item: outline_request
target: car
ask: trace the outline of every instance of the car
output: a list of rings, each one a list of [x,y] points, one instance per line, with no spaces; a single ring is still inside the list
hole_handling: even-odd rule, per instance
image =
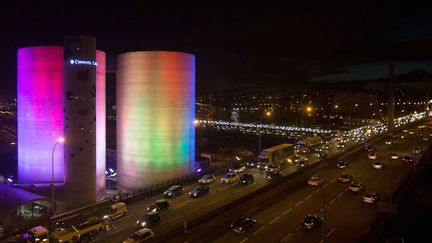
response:
[[[391,145],[392,144],[392,140],[391,139],[387,139],[386,141],[385,139],[385,144],[387,145]]]
[[[416,147],[412,149],[412,153],[415,154],[420,154],[422,151],[420,148]]]
[[[325,144],[324,148],[327,150],[331,149],[332,145],[329,143],[330,144]]]
[[[409,164],[414,163],[414,158],[410,156],[404,156],[402,159],[404,162]]]
[[[345,148],[346,144],[345,146],[345,143],[341,142],[342,143],[338,143],[336,147],[339,149]]]
[[[405,137],[403,134],[399,137],[402,139],[406,138]]]
[[[349,190],[352,192],[359,192],[363,190],[364,188],[363,184],[359,182],[352,182],[349,186]]]
[[[346,168],[348,165],[348,163],[344,161],[340,160],[336,163],[336,166],[340,169]]]
[[[258,160],[256,159],[252,159],[246,162],[246,166],[250,168],[255,168],[257,165]]]
[[[372,204],[377,202],[379,198],[378,194],[374,192],[370,191],[366,193],[363,197],[363,199],[362,197],[363,202],[367,203],[371,203]]]
[[[365,150],[369,152],[375,151],[375,148],[373,146],[369,145],[367,145],[366,147],[365,145]]]
[[[154,203],[150,204],[147,210],[149,212],[159,212],[164,210],[168,210],[169,206],[169,203],[167,199],[158,199],[160,200],[156,200]]]
[[[270,164],[266,169],[266,172],[279,172],[281,170],[281,166],[275,163]]]
[[[409,134],[412,135],[414,134],[414,131],[408,131]]]
[[[210,190],[210,188],[208,186],[204,185],[199,185],[190,192],[189,193],[189,197],[194,198],[200,197],[206,195]]]
[[[227,173],[221,178],[221,182],[227,184],[236,182],[238,180],[238,176],[237,173]]]
[[[249,184],[253,184],[254,182],[254,176],[250,173],[246,173],[242,175],[238,180],[238,184],[242,184],[246,185]]]
[[[294,162],[294,163],[298,163],[299,161],[303,160],[304,157],[297,154],[295,155],[294,155],[292,159]]]
[[[308,185],[316,186],[320,185],[323,181],[323,179],[317,176],[311,176],[313,177],[309,178],[308,183]]]
[[[417,137],[422,137],[424,135],[422,133],[418,132],[416,134]]]
[[[305,168],[307,165],[307,160],[302,160],[298,162],[297,161],[296,166],[300,169],[301,168]]]
[[[232,230],[233,231],[237,233],[244,233],[244,232],[254,228],[255,224],[256,224],[256,220],[251,218],[245,217],[241,217],[234,219],[230,226]]]
[[[238,173],[244,172],[245,170],[246,169],[244,165],[240,164],[236,165],[235,165],[230,168],[229,167],[229,172]]]
[[[301,222],[302,227],[308,230],[312,230],[316,228],[317,228],[322,225],[323,221],[323,219],[317,216],[313,215],[306,215]]]
[[[409,131],[406,129],[402,129],[402,132],[407,133]]]
[[[343,173],[338,179],[338,181],[345,183],[349,183],[353,181],[353,176],[349,174]]]
[[[151,229],[147,228],[144,228],[139,230],[134,233],[128,238],[122,243],[129,243],[142,242],[146,242],[155,238],[155,234]]]
[[[373,162],[373,168],[376,169],[382,169],[384,165],[385,164],[381,161],[377,161]]]
[[[327,158],[328,154],[324,152],[322,152],[318,153],[318,156],[316,156],[320,159],[324,159]]]
[[[376,152],[372,152],[368,154],[368,158],[372,160],[373,160],[377,159],[378,155]]]
[[[425,136],[423,138],[422,136],[422,141],[428,142],[429,140],[429,138]]]
[[[397,138],[397,135],[396,135],[392,133],[390,133],[389,136],[391,138]],[[389,138],[389,140],[390,140],[390,139]]]
[[[258,162],[257,164],[257,168],[260,170],[264,170],[268,167],[268,163],[262,162]]]
[[[211,174],[212,175],[204,175],[199,181],[200,184],[211,184],[215,182],[216,178],[215,176]]]
[[[282,176],[283,175],[279,172],[267,172],[266,175],[266,179],[270,181],[273,181],[281,178]]]
[[[158,213],[156,212],[149,212],[147,213],[139,219],[137,220],[136,224],[138,228],[144,228],[142,227],[151,228],[158,224],[160,220],[160,217]]]
[[[399,155],[395,154],[396,153],[391,153],[391,159],[394,160],[398,160],[399,159]]]
[[[177,196],[183,194],[184,190],[184,188],[180,185],[173,185],[164,192],[164,196],[167,198],[172,198]]]

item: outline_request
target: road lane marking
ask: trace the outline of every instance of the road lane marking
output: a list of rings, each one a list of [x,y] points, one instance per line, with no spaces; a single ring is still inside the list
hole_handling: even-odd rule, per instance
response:
[[[342,192],[338,194],[337,198],[341,197],[343,194],[343,192]]]
[[[226,195],[226,196],[220,198],[217,200],[222,200],[228,197],[230,195]]]
[[[126,230],[126,228],[122,228],[120,229],[119,229],[115,231],[108,232],[109,235],[113,235],[125,230]]]
[[[335,201],[336,201],[336,198],[333,199],[328,203],[331,204]]]
[[[126,216],[124,216],[116,220],[117,222],[122,221],[125,219],[132,217],[132,215],[130,214]]]
[[[191,214],[199,210],[201,208],[197,208],[197,209],[192,210],[187,213],[190,214]]]
[[[302,202],[303,204],[303,200],[301,201],[295,205],[295,207],[299,206]]]
[[[310,198],[311,196],[312,198],[312,194],[310,195],[309,196],[304,199],[306,200]]]
[[[212,201],[212,202],[205,204],[208,206],[216,202],[217,201]]]
[[[182,218],[179,216],[174,218],[173,218],[169,220],[165,221],[162,223],[159,224],[162,225],[176,220]]]
[[[334,179],[331,181],[329,182],[331,183],[335,182],[337,179],[336,177],[335,179]]]
[[[278,220],[280,217],[279,215],[278,217],[269,222],[269,224],[271,224]]]
[[[281,242],[283,242],[287,240],[289,239],[287,238],[289,238],[294,234],[292,232],[290,233],[281,240]]]
[[[255,232],[252,234],[255,235],[257,234],[264,229],[264,226],[263,226]]]
[[[320,191],[321,190],[317,190],[313,193],[319,193]]]
[[[326,184],[322,187],[325,188],[329,186],[329,184]]]
[[[328,238],[335,230],[335,226],[333,229],[332,227],[332,231],[331,229],[329,233],[327,233],[326,238]]]
[[[298,231],[302,228],[300,224],[298,227],[297,225],[296,231]]]
[[[290,208],[284,212],[283,215],[285,215],[293,209],[294,208]]]
[[[239,242],[239,243],[243,243],[247,241],[248,240],[247,236],[246,238]]]

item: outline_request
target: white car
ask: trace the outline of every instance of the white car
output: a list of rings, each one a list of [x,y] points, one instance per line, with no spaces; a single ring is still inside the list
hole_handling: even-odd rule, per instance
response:
[[[413,154],[419,154],[423,151],[419,148],[413,148],[412,151]]]
[[[371,152],[373,153],[369,153],[368,156],[369,159],[373,160],[377,159],[378,155],[376,152]]]
[[[364,188],[363,184],[359,182],[354,182],[350,184],[349,189],[350,191],[355,192],[359,192],[363,190]]]
[[[408,133],[411,135],[415,134],[414,133],[414,131],[409,131]]]
[[[199,181],[200,184],[210,184],[215,182],[216,178],[214,175],[204,175]]]
[[[316,186],[320,185],[323,181],[323,179],[317,176],[312,176],[308,181],[308,185]]]
[[[392,140],[388,139],[386,140],[385,141],[386,146],[387,145],[391,145],[392,144]]]
[[[149,241],[147,240],[153,239],[155,238],[155,234],[151,229],[147,228],[144,228],[137,231],[124,241],[122,242],[127,243],[131,243]]]
[[[399,155],[392,153],[391,154],[391,159],[394,160],[398,160],[399,159]]]
[[[366,203],[370,203],[372,204],[377,202],[379,197],[377,193],[373,192],[368,192],[363,196],[362,200]]]
[[[383,162],[379,161],[375,161],[373,164],[373,168],[376,169],[382,169],[383,167]]]

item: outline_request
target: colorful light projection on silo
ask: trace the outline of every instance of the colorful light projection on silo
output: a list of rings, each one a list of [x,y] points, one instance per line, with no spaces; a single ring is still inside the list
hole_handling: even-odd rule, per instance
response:
[[[35,47],[22,48],[18,50],[18,81],[17,85],[18,99],[17,109],[18,115],[18,175],[20,183],[38,183],[51,182],[52,178],[52,161],[54,164],[54,180],[57,182],[63,182],[64,171],[63,148],[63,144],[59,144],[54,148],[58,138],[63,136],[63,76],[64,72],[63,63],[63,46],[41,46]]]
[[[96,50],[96,59],[97,63],[96,70],[96,184],[97,182],[96,189],[97,195],[103,195],[105,191],[105,179],[106,157],[106,56],[105,52]]]
[[[195,146],[195,128],[194,124],[195,110],[195,56],[186,53],[163,51],[150,51],[148,52],[135,52],[125,53],[118,56],[117,88],[117,154],[118,182],[120,187],[127,188],[134,188],[180,176],[194,170]]]

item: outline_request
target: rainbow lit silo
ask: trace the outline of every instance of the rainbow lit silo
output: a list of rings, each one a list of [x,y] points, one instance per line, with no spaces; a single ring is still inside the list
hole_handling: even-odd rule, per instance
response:
[[[158,182],[187,174],[194,169],[195,147],[195,132],[194,128],[195,106],[195,57],[187,53],[163,51],[126,52],[118,56],[116,108],[117,116],[117,155],[118,185],[123,188],[134,188]]]
[[[97,195],[103,195],[105,191],[105,179],[106,157],[106,54],[102,51],[96,50],[96,60],[98,65],[96,67],[96,189]]]
[[[52,164],[54,160],[54,180],[57,182],[63,182],[64,171],[63,152],[63,144],[57,144],[54,153],[52,152],[58,138],[63,136],[63,89],[64,85],[63,78],[64,71],[63,64],[63,46],[40,46],[34,47],[22,48],[18,50],[18,70],[17,83],[18,101],[17,105],[18,121],[18,177],[20,183],[36,183],[51,182]]]

